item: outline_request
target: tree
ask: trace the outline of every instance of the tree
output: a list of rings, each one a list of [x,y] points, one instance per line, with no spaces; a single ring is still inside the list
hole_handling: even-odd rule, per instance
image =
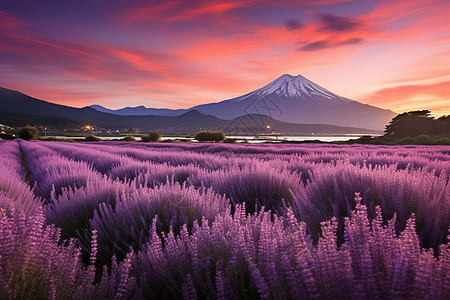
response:
[[[440,135],[445,134],[450,137],[450,115],[444,115],[436,119],[435,123],[433,127],[432,133],[436,135]]]
[[[128,135],[121,140],[126,141],[135,142],[136,140],[132,135]]]
[[[397,138],[410,137],[414,137],[423,134],[427,134],[430,130],[434,124],[434,117],[431,116],[431,112],[428,110],[421,110],[417,111],[412,111],[400,114],[393,118],[391,122],[386,126],[385,132],[385,136],[389,136]]]
[[[85,137],[86,142],[87,141],[100,141],[102,140],[98,137],[92,134],[88,135]]]
[[[225,140],[227,138],[226,137],[223,131],[199,131],[201,132],[197,132],[195,136],[195,139],[200,142],[221,142]]]
[[[157,132],[150,132],[149,134],[145,135],[144,134],[141,138],[143,142],[159,142],[163,135]]]
[[[26,140],[34,140],[38,139],[39,135],[39,132],[37,128],[33,126],[28,125],[25,127],[20,128],[18,133],[19,137],[20,138]]]

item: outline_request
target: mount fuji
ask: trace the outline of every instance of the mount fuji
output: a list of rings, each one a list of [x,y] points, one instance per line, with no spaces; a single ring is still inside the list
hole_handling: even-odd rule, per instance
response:
[[[202,113],[225,119],[230,119],[248,114],[260,114],[267,115],[275,119],[292,123],[326,124],[342,126],[360,127],[376,130],[383,130],[385,125],[397,114],[392,111],[382,109],[345,98],[338,95],[322,87],[300,75],[296,76],[285,74],[260,89],[239,97],[214,103],[199,105],[192,108]]]
[[[203,114],[210,115],[223,119],[229,120],[246,115],[265,115],[280,121],[299,124],[325,124],[341,126],[364,128],[381,131],[397,114],[392,111],[361,103],[338,95],[324,88],[300,75],[296,76],[285,74],[263,87],[242,96],[220,102],[204,104],[185,109],[176,110],[147,108],[142,106],[115,110],[107,109],[98,105],[94,105],[90,107],[100,111],[120,115],[146,115],[175,116],[180,115],[190,110],[196,110]]]

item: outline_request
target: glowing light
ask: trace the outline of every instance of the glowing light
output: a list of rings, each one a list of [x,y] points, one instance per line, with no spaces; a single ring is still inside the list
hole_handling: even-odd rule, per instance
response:
[[[268,125],[265,127],[268,129],[272,128]]]

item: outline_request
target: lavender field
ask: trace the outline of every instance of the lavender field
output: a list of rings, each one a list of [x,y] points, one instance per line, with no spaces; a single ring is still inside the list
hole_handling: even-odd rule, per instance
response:
[[[450,146],[305,145],[270,145],[102,142],[77,144],[35,141],[0,142],[0,298],[12,299],[314,299],[450,299],[450,251],[449,244],[450,214]]]

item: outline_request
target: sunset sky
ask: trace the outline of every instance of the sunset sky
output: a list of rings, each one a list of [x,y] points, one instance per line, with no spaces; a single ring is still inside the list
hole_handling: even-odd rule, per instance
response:
[[[0,2],[0,86],[20,91],[35,97],[57,103],[79,107],[96,103],[111,108],[142,105],[149,107],[186,108],[199,104],[219,101],[242,95],[265,85],[283,74],[302,75],[339,95],[400,113],[408,110],[429,109],[437,116],[450,113],[450,0],[353,0],[317,0],[172,1],[80,0],[76,1],[18,0]]]

